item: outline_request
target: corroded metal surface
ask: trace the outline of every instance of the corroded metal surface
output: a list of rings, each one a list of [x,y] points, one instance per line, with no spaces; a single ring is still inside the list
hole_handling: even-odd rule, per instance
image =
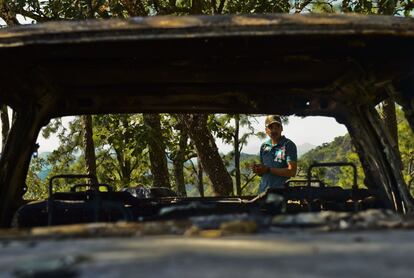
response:
[[[321,115],[336,116],[344,113],[340,104],[348,100],[363,103],[370,101],[377,102],[386,97],[383,87],[392,82],[397,86],[413,72],[411,60],[414,43],[414,20],[409,18],[349,15],[241,15],[176,17],[168,16],[108,20],[52,22],[0,30],[0,58],[7,73],[0,77],[0,98],[15,109],[23,108],[29,100],[39,102],[50,117],[78,114],[100,113],[155,112],[181,112],[185,111],[263,113],[276,109],[282,114]],[[42,101],[49,95],[58,96],[54,103]],[[364,89],[367,94],[355,93],[355,87]]]
[[[54,22],[17,28],[13,28],[0,30],[0,47],[12,47],[38,43],[45,44],[76,42],[106,41],[123,39],[128,40],[166,38],[215,37],[249,35],[259,36],[268,35],[283,35],[287,34],[296,35],[347,35],[351,34],[380,35],[414,36],[414,19],[407,18],[378,16],[370,17],[358,15],[295,15],[278,14],[274,15],[254,15],[194,16],[164,16],[140,18],[134,18],[127,20],[112,19],[108,20],[73,22]]]

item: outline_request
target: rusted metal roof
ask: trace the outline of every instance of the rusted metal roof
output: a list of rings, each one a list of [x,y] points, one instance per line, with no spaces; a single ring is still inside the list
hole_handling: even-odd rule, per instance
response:
[[[141,17],[124,20],[116,19],[107,20],[59,21],[1,30],[0,35],[0,47],[8,47],[37,44],[78,43],[104,41],[159,39],[188,38],[200,38],[233,36],[300,35],[333,35],[337,36],[348,35],[375,35],[414,36],[414,20],[410,18],[352,15],[317,15],[313,14],[303,15],[275,14],[271,15],[234,15],[212,16],[173,16]]]
[[[223,16],[155,17],[89,21],[53,22],[0,30],[0,57],[4,69],[9,69],[0,78],[0,96],[4,102],[18,109],[31,100],[49,107],[46,117],[90,113],[127,112],[184,112],[189,111],[263,113],[277,111],[282,114],[321,115],[335,116],[340,110],[338,103],[358,100],[360,102],[377,102],[384,97],[383,88],[385,84],[402,80],[414,72],[411,62],[414,58],[414,20],[405,18],[347,15],[254,15],[247,16]]]

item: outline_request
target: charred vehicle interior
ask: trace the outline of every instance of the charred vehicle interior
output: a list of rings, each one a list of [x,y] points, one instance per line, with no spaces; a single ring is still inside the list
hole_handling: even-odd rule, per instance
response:
[[[316,163],[310,166],[306,178],[302,179],[297,178],[288,180],[285,188],[271,189],[257,196],[225,197],[181,197],[167,187],[131,188],[121,191],[115,191],[111,185],[94,182],[95,177],[88,175],[63,175],[53,176],[49,181],[48,196],[47,200],[31,202],[21,207],[16,214],[15,225],[22,227],[26,227],[80,223],[128,221],[141,221],[178,220],[196,216],[245,214],[255,215],[272,216],[284,213],[291,214],[302,212],[316,212],[324,210],[348,212],[357,212],[361,210],[373,208],[385,208],[384,204],[377,196],[377,191],[358,187],[355,167],[354,163],[343,162],[339,163]],[[322,180],[311,178],[311,169],[318,167],[331,167],[333,166],[350,166],[353,170],[352,188],[347,189],[337,186],[326,186]],[[83,178],[91,179],[90,183],[76,183],[70,187],[69,192],[54,190],[53,182],[58,179],[74,179],[79,180]]]
[[[235,16],[158,17],[118,20],[50,23],[0,30],[0,58],[6,72],[0,76],[0,101],[14,109],[15,117],[0,162],[0,223],[4,228],[14,224],[24,227],[92,222],[143,221],[186,218],[199,215],[251,213],[261,215],[327,210],[352,212],[372,208],[386,208],[402,214],[413,212],[414,204],[397,163],[395,143],[386,131],[375,108],[383,100],[391,98],[401,106],[413,131],[414,123],[414,20],[405,18],[325,15],[281,15]],[[99,183],[93,175],[63,173],[50,179],[47,199],[27,204],[22,200],[26,175],[39,131],[54,117],[106,113],[242,113],[332,117],[347,127],[365,173],[364,188],[357,183],[357,170],[354,164],[341,161],[312,164],[305,178],[289,180],[285,188],[271,189],[257,196],[182,197],[167,188],[152,188],[144,192],[115,190],[111,184]],[[324,186],[324,181],[312,179],[312,170],[322,167],[350,167],[354,173],[349,190],[336,186]],[[54,186],[56,180],[77,180],[67,192],[57,191]]]

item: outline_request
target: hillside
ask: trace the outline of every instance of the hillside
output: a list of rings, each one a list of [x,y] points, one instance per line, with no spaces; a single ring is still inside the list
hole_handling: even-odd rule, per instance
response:
[[[297,145],[297,152],[298,158],[301,158],[301,156],[308,152],[316,147],[315,145],[308,143],[303,143],[305,144]]]
[[[336,137],[331,143],[327,143],[317,147],[304,154],[299,160],[299,167],[302,171],[308,167],[313,161],[321,162],[336,161],[350,161],[358,165],[358,183],[362,185],[364,178],[364,174],[357,155],[352,147],[350,136],[348,134],[344,136]],[[396,106],[398,129],[398,137],[399,149],[403,166],[403,170],[402,173],[407,184],[414,193],[414,173],[413,169],[414,161],[414,134],[403,114],[401,108]],[[341,184],[343,182],[348,182],[350,173],[338,175],[339,171],[335,170],[333,174],[329,174],[330,178],[337,184]]]
[[[331,143],[325,143],[304,153],[301,157],[302,160],[306,160],[322,162],[333,161],[345,161],[348,154],[351,150],[351,139],[348,133],[347,135],[336,137]]]
[[[358,185],[363,183],[363,172],[356,154],[352,150],[351,138],[348,133],[347,135],[336,137],[331,143],[325,143],[305,153],[299,160],[299,175],[304,176],[306,175],[307,170],[312,163],[317,162],[352,162],[356,164],[358,169]],[[317,168],[312,171],[312,175],[324,181],[326,184],[331,185],[349,187],[352,185],[352,173],[350,167],[330,167],[328,168]]]

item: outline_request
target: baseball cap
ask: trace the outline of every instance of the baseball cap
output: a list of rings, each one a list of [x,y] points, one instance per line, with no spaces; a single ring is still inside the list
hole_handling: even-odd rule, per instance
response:
[[[280,116],[278,115],[268,115],[265,120],[265,126],[268,127],[270,125],[274,123],[278,123],[278,124],[282,125],[282,121]]]

